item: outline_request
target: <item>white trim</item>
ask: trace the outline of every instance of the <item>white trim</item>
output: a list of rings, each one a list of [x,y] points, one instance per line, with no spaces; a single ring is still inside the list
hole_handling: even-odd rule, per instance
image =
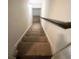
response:
[[[52,49],[52,43],[51,45],[52,41],[51,43],[48,33],[47,35],[47,32],[43,26],[42,22],[41,20],[41,24],[45,34],[51,47],[51,51],[53,52]],[[52,53],[52,54],[53,54],[53,53]]]
[[[44,28],[42,22],[41,24],[45,34],[48,39],[48,40],[50,43],[49,38],[49,37],[45,29]]]
[[[30,26],[29,25],[27,29],[26,27],[26,29],[19,39],[17,41],[14,46],[15,48],[15,50],[18,44],[22,39],[23,37],[29,29],[30,28],[32,24]]]

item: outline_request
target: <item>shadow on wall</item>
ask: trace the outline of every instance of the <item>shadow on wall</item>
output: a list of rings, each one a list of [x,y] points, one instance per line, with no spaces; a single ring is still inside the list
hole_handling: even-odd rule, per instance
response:
[[[70,47],[67,48],[53,57],[52,59],[71,59],[70,55],[69,50]]]
[[[69,49],[71,47],[67,47],[69,48],[66,48],[60,52],[56,55],[55,54],[54,59],[71,59]],[[59,39],[56,45],[56,52],[63,48],[64,47],[68,44],[65,39],[64,36],[64,34],[59,34]]]
[[[56,50],[57,48],[56,52],[57,51],[59,50],[65,46],[66,46],[67,43],[65,39],[64,33],[60,33],[58,37],[58,41],[56,45]]]

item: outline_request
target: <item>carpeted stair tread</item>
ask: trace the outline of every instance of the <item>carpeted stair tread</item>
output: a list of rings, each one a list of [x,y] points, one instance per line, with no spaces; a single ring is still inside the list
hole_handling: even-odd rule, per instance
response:
[[[29,37],[25,36],[24,36],[22,40],[22,41],[27,42],[47,42],[49,40],[44,36],[27,36]],[[47,39],[47,40],[46,41],[46,39]]]
[[[42,42],[30,42],[24,43],[26,42],[21,42],[18,47],[17,49],[19,50],[18,53],[21,57],[22,55],[25,56],[51,56],[52,54],[51,53],[51,49],[50,51],[51,47],[50,49],[50,44],[46,42],[40,43]]]
[[[46,36],[41,25],[40,20],[39,22],[39,17],[34,17],[35,21],[33,21],[33,23],[29,30],[27,32],[19,43],[17,47],[17,55],[16,59],[52,59],[50,58],[52,54],[51,51],[50,45]]]

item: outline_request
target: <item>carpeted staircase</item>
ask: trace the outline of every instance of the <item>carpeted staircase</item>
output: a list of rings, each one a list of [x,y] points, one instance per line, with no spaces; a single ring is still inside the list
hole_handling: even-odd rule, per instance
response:
[[[20,43],[18,44],[17,49],[18,53],[17,54],[16,59],[51,59],[52,54],[51,51],[50,45],[46,36],[41,25],[40,21],[40,17],[33,17],[33,24],[30,28],[22,39]]]

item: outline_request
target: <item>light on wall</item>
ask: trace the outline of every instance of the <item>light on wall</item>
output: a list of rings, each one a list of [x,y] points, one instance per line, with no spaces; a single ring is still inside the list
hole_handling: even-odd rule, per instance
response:
[[[32,8],[41,8],[42,2],[42,0],[29,0],[28,5],[31,5]]]

